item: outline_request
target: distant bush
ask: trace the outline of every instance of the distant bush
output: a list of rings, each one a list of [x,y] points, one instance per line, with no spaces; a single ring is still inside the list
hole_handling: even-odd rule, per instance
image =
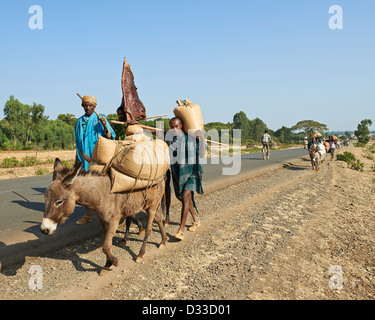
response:
[[[41,161],[39,160],[35,157],[25,156],[21,161],[16,159],[16,157],[8,158],[3,159],[2,163],[0,165],[1,168],[12,168],[21,166],[22,167],[27,167],[34,166],[40,164],[47,163],[51,163],[51,160]],[[69,164],[67,161],[67,166],[69,166]]]
[[[358,159],[356,161],[352,163],[350,167],[353,169],[363,172],[364,168],[364,163],[362,162]]]
[[[62,165],[65,167],[73,167],[74,165],[74,161],[72,161],[62,160]]]
[[[350,168],[357,170],[362,172],[364,168],[364,163],[362,162],[358,159],[356,159],[355,155],[349,152],[345,151],[343,154],[338,154],[337,156],[337,160],[346,162]]]
[[[40,161],[35,157],[34,157],[27,156],[23,158],[20,164],[22,166],[26,167],[35,165],[40,164]]]
[[[17,166],[20,165],[20,161],[15,158],[17,157],[13,157],[11,158],[7,158],[3,159],[3,160],[0,166],[2,168],[12,168]]]
[[[343,161],[349,164],[350,163],[356,160],[356,159],[355,155],[350,152],[345,151],[343,154],[338,154],[337,156],[337,160]]]
[[[367,145],[365,143],[357,142],[356,141],[353,145],[355,146],[353,147],[364,147]]]
[[[38,175],[46,175],[52,173],[48,171],[50,170],[44,169],[39,169],[35,171],[35,174]]]

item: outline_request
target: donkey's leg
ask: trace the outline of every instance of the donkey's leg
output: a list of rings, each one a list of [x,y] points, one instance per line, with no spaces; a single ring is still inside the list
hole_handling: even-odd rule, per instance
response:
[[[124,238],[121,240],[120,245],[121,246],[126,246],[127,242],[127,241],[129,238],[129,231],[132,220],[132,218],[130,217],[126,217],[126,229]]]
[[[149,208],[146,210],[148,214],[148,220],[144,238],[142,246],[138,255],[136,259],[137,264],[138,263],[143,261],[143,256],[144,256],[148,238],[151,233],[152,229],[153,221],[155,217],[156,210],[150,210],[150,208]]]
[[[105,255],[106,255],[107,259],[105,266],[101,269],[100,274],[102,276],[108,273],[109,270],[112,265],[117,266],[119,265],[117,257],[114,256],[111,251],[113,237],[117,229],[119,223],[119,219],[114,221],[106,222],[102,223],[102,226],[105,234],[105,238],[104,243],[102,248]]]
[[[138,226],[139,231],[138,235],[143,235],[145,233],[145,229],[142,223],[136,216],[137,215],[132,215],[134,216],[131,216],[132,221]]]
[[[127,242],[127,241],[129,238],[129,233],[131,222],[137,224],[139,231],[138,235],[143,235],[145,231],[145,230],[141,221],[134,215],[133,215],[126,218],[126,229],[124,238],[121,240],[120,245],[122,246],[126,246]]]
[[[171,185],[170,187],[171,174],[170,170],[167,170],[166,176],[165,187],[164,198],[162,201],[164,200],[165,201],[166,211],[166,217],[164,222],[164,226],[169,226],[169,215],[171,200]]]
[[[156,212],[155,215],[155,220],[159,227],[160,233],[161,231],[162,242],[161,242],[159,247],[160,249],[164,248],[167,240],[167,236],[164,228],[162,219],[160,215]]]

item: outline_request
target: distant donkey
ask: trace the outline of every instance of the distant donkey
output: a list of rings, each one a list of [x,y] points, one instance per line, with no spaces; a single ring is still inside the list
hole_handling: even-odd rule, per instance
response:
[[[312,169],[318,171],[320,168],[321,163],[324,161],[326,154],[324,146],[322,144],[314,145],[314,144],[310,147],[309,151],[309,155],[311,160],[312,168]]]
[[[159,227],[161,233],[162,241],[159,248],[164,247],[167,240],[167,236],[163,226],[162,219],[157,212],[158,207],[161,202],[165,189],[165,179],[163,179],[155,185],[146,190],[134,191],[135,192],[110,193],[111,187],[111,183],[109,175],[96,172],[88,172],[81,170],[82,162],[78,162],[72,169],[64,168],[60,160],[56,158],[54,166],[53,179],[45,194],[45,207],[43,219],[41,225],[41,231],[48,235],[53,235],[59,224],[64,223],[68,216],[73,213],[76,203],[93,211],[96,215],[102,227],[105,237],[103,247],[103,251],[107,258],[107,262],[100,272],[100,275],[105,275],[109,270],[112,265],[118,266],[118,259],[111,253],[112,240],[120,221],[121,217],[129,217],[134,215],[142,210],[146,210],[148,217],[148,221],[143,244],[135,261],[141,262],[145,253],[147,241],[152,229],[152,223],[155,220]]]

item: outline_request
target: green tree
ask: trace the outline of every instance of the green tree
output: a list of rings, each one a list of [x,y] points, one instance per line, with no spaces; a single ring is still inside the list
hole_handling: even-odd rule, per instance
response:
[[[253,119],[255,120],[250,121],[251,133],[250,135],[251,139],[252,139],[259,142],[261,141],[261,138],[267,128],[266,124],[260,119],[258,118]]]
[[[6,131],[2,126],[2,121],[0,121],[0,148],[4,149],[8,149],[9,147],[9,140],[6,135]]]
[[[59,114],[57,118],[57,119],[62,121],[74,127],[77,121],[77,119],[74,114],[66,113],[68,114]]]
[[[44,111],[45,109],[43,105],[34,103],[33,104],[32,106],[28,106],[29,108],[29,116],[27,121],[26,132],[26,136],[24,145],[27,147],[29,141],[37,140],[38,134],[41,129],[49,117],[44,115]]]
[[[354,133],[357,138],[358,138],[358,142],[366,144],[370,139],[370,133],[369,126],[373,125],[372,124],[372,121],[369,119],[363,119],[359,125],[358,123],[357,129]]]
[[[28,124],[29,118],[29,106],[22,104],[17,98],[16,100],[12,94],[9,99],[6,103],[3,110],[5,118],[4,126],[8,131],[11,137],[10,137],[13,141],[13,147],[16,148],[17,142],[20,141],[24,141],[26,136],[26,128]]]
[[[292,129],[284,126],[281,126],[283,127],[275,131],[275,135],[279,140],[282,143],[291,143],[294,139]]]
[[[17,148],[17,143],[21,142],[26,149],[32,137],[37,135],[37,133],[41,127],[48,117],[44,116],[44,106],[35,103],[31,106],[26,104],[22,104],[19,100],[14,98],[14,96],[10,96],[9,100],[6,103],[3,110],[5,116],[3,125],[7,130],[9,134],[9,138],[13,140],[13,148]]]
[[[52,149],[56,148],[63,149],[69,149],[73,148],[75,141],[74,127],[59,119],[55,119],[57,120],[52,120],[48,121],[41,134],[43,138],[44,142],[44,148]]]
[[[298,123],[290,129],[293,131],[297,131],[301,132],[301,131],[310,138],[313,136],[314,132],[318,132],[322,134],[322,136],[326,130],[327,132],[328,128],[325,124],[324,124],[311,120],[305,120],[298,122]]]
[[[241,112],[236,113],[233,118],[233,129],[241,129],[241,138],[242,140],[251,138],[251,122],[243,111],[239,111]]]

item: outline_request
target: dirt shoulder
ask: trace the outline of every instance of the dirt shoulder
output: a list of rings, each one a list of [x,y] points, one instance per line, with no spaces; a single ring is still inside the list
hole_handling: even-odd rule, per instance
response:
[[[46,174],[51,172],[55,158],[59,158],[61,160],[69,161],[73,162],[75,160],[76,150],[45,151],[37,151],[31,150],[29,151],[0,151],[0,163],[2,163],[4,159],[9,158],[15,157],[18,161],[22,161],[26,157],[31,157],[35,158],[42,163],[37,165],[31,166],[22,167],[4,168],[0,168],[0,180],[8,179],[12,179],[16,178],[23,177],[35,176],[39,174]]]
[[[132,228],[131,239],[125,248],[119,246],[125,226],[121,225],[114,238],[113,252],[118,258],[121,264],[104,277],[99,277],[98,272],[106,260],[101,248],[103,236],[39,257],[27,257],[24,263],[7,268],[0,275],[0,299],[7,299],[177,299],[217,299],[375,299],[375,258],[372,251],[375,244],[375,221],[374,217],[375,189],[374,184],[375,174],[371,166],[375,161],[364,157],[363,149],[350,146],[340,151],[350,151],[365,163],[365,172],[354,171],[341,161],[325,161],[319,172],[312,171],[308,158],[289,163],[266,174],[196,198],[202,226],[194,232],[186,232],[184,241],[177,242],[172,239],[178,227],[180,206],[173,207],[171,214],[172,224],[166,229],[169,239],[164,249],[158,249],[161,238],[155,223],[143,264],[136,264],[134,260],[141,246],[142,237],[137,234],[137,228]],[[29,289],[30,267],[35,265],[40,266],[43,272],[43,289],[33,291]]]

